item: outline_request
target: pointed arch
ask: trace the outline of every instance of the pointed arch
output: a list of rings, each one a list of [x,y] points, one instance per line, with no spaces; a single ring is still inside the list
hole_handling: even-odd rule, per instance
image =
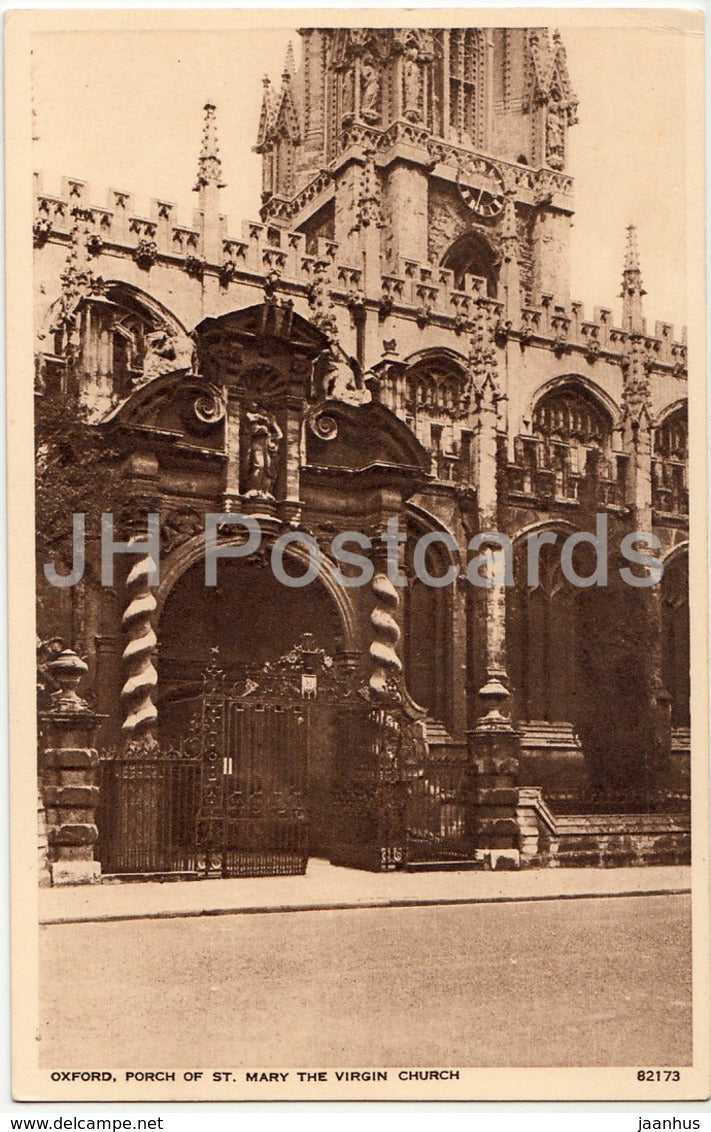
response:
[[[526,416],[531,420],[537,405],[547,396],[555,391],[567,388],[572,392],[576,392],[596,403],[609,415],[612,429],[619,427],[621,416],[621,407],[603,387],[588,377],[579,373],[573,372],[556,375],[540,385],[535,389],[531,397],[526,410]]]
[[[665,408],[657,419],[654,430],[652,474],[654,506],[658,511],[675,514],[688,514],[688,412],[686,399],[681,399]]]
[[[452,271],[454,275],[455,286],[460,289],[465,289],[467,274],[483,278],[486,282],[487,296],[496,299],[500,264],[500,255],[483,233],[475,229],[471,229],[456,238],[441,258],[441,266]]]
[[[552,520],[533,523],[520,530],[514,537],[515,585],[508,590],[506,603],[509,667],[516,713],[520,720],[553,723],[564,721],[575,725],[577,721],[578,674],[576,670],[576,640],[577,636],[576,599],[580,593],[563,575],[560,563],[561,548],[564,540],[578,529],[568,520]],[[537,557],[538,577],[528,576],[528,544],[530,537],[549,531],[557,537],[555,543],[547,542],[540,546]]]

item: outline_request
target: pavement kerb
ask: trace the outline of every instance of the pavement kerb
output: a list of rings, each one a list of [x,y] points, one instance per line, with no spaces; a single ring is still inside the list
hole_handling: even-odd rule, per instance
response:
[[[140,920],[158,920],[259,914],[354,910],[361,909],[385,909],[480,905],[487,904],[548,902],[588,899],[613,899],[625,897],[669,896],[690,894],[690,887],[635,889],[609,892],[565,892],[540,894],[502,895],[442,898],[384,898],[379,900],[310,902],[283,904],[170,909],[143,912],[103,913],[40,918],[40,926],[88,923],[107,923]]]

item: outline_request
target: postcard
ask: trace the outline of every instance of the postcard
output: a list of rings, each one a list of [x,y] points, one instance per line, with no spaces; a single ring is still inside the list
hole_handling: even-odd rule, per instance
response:
[[[709,996],[703,135],[703,14],[699,9],[468,9],[40,10],[9,13],[6,30],[7,264],[14,1094],[17,1100],[696,1100],[709,1096]]]

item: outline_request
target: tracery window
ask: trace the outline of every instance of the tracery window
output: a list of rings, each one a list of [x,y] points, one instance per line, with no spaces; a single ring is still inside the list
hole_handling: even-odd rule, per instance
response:
[[[485,86],[485,44],[481,29],[452,29],[449,34],[449,128],[452,139],[463,145],[476,147],[482,145],[484,140]]]
[[[572,384],[552,391],[540,399],[533,412],[532,427],[534,449],[528,453],[533,460],[533,471],[542,469],[548,473],[554,473],[556,497],[576,499],[582,477],[592,469],[591,460],[604,498],[614,501],[619,488],[619,470],[612,454],[612,420],[607,410],[582,388]]]
[[[687,478],[688,446],[688,419],[685,405],[669,415],[655,431],[653,469],[653,491],[654,505],[657,510],[673,514],[688,514],[688,482]]]
[[[555,439],[568,443],[575,443],[603,448],[608,444],[611,431],[611,424],[609,416],[593,399],[576,388],[565,387],[544,396],[538,403],[533,413],[533,433],[548,439]]]
[[[450,418],[460,417],[467,412],[468,404],[468,379],[463,371],[440,360],[416,366],[406,374],[406,397],[405,408],[408,415],[415,419],[423,415],[432,418]]]
[[[655,431],[655,453],[663,458],[686,461],[688,453],[688,423],[686,407],[682,407],[671,413]]]

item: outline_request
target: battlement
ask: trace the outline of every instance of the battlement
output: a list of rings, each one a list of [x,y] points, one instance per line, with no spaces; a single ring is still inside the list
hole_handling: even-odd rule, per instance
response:
[[[561,355],[580,351],[591,365],[599,357],[620,363],[626,355],[631,337],[642,342],[646,366],[669,370],[677,378],[686,376],[687,352],[685,327],[678,338],[671,323],[657,321],[651,334],[643,322],[641,332],[632,332],[614,324],[611,307],[596,307],[590,320],[580,302],[561,302],[552,294],[542,294],[533,302],[524,294],[489,298],[485,278],[467,273],[456,279],[452,269],[403,258],[385,266],[381,255],[368,273],[364,246],[358,262],[348,262],[335,240],[311,237],[266,220],[242,222],[240,237],[230,236],[226,217],[220,213],[211,247],[217,251],[208,256],[208,224],[204,210],[195,209],[191,226],[178,223],[175,203],[157,198],[151,199],[147,217],[137,214],[133,193],[109,189],[106,206],[92,204],[88,182],[65,176],[57,195],[46,192],[37,176],[35,190],[34,243],[38,249],[51,242],[70,245],[77,225],[81,225],[87,256],[99,258],[104,252],[128,256],[146,271],[157,264],[184,270],[192,276],[216,275],[224,287],[239,281],[278,284],[282,290],[309,295],[318,280],[335,304],[376,308],[382,321],[393,316],[413,320],[423,327],[432,323],[460,334],[468,331],[476,306],[488,307],[500,346],[509,338],[523,345],[540,344]]]

